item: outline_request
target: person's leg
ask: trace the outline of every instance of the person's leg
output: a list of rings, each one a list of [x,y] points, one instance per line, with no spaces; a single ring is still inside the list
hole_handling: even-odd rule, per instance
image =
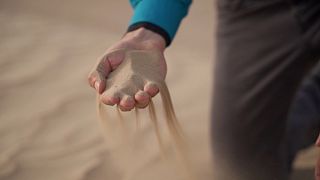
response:
[[[293,102],[288,116],[287,129],[287,144],[288,168],[290,172],[297,152],[314,144],[320,132],[320,62],[317,65],[304,81],[302,85],[299,89]],[[319,40],[320,30],[320,3],[316,0],[305,1],[299,0],[291,0],[294,8],[294,13],[302,26],[303,33],[305,33],[306,37],[310,39],[309,46],[315,49],[316,53],[320,53],[320,44]]]
[[[287,172],[285,151],[285,138],[286,120],[289,107],[296,90],[305,74],[317,62],[316,52],[309,47],[308,39],[292,12],[290,4],[285,0],[256,1],[252,0],[219,0],[218,7],[217,54],[214,77],[214,92],[212,118],[212,142],[214,161],[214,172],[217,180],[285,180],[288,176]]]

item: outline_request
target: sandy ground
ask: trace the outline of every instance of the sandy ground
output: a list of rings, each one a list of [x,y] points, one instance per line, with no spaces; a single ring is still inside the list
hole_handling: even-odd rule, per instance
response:
[[[175,170],[161,161],[154,134],[146,119],[145,124],[140,132],[130,131],[134,156],[122,156],[121,153],[128,145],[119,144],[111,147],[104,137],[104,132],[96,115],[95,94],[87,85],[86,76],[97,57],[103,53],[105,49],[123,35],[132,11],[127,1],[95,0],[88,1],[82,0],[57,1],[45,0],[1,0],[0,5],[0,155],[0,179],[49,180],[63,179],[70,180],[86,179],[95,180],[106,179],[110,180],[133,179],[178,179]],[[167,82],[172,95],[176,111],[195,153],[200,155],[194,161],[202,175],[198,179],[210,179],[210,157],[208,128],[209,122],[209,111],[211,92],[211,77],[213,65],[213,35],[214,23],[213,4],[211,0],[201,0],[194,3],[191,9],[189,17],[185,20],[172,46],[167,50],[166,55],[169,68],[167,78]],[[312,168],[315,158],[315,149],[301,153],[296,164],[295,180],[305,180],[312,179]],[[134,114],[126,112],[125,116],[128,126],[132,125]],[[114,109],[110,108],[111,116]],[[159,101],[155,104],[159,108]]]

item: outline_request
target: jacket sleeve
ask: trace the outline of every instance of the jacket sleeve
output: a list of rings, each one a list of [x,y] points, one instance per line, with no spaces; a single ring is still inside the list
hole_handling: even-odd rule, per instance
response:
[[[182,19],[187,15],[189,7],[192,1],[193,0],[129,0],[134,10],[134,13],[129,24],[128,31],[132,31],[141,27],[144,27],[161,35],[166,41],[167,46],[169,46],[175,35]]]

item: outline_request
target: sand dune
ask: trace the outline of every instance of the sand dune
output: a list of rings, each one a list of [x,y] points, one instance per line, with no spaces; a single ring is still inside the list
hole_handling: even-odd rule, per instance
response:
[[[106,48],[122,36],[132,12],[126,0],[116,1],[107,0],[81,1],[71,0],[65,2],[44,0],[27,1],[17,0],[5,0],[0,3],[0,100],[0,179],[47,180],[65,179],[69,180],[92,179],[96,180],[105,179],[111,180],[132,179],[172,179],[177,180],[181,178],[174,167],[162,161],[155,136],[146,116],[142,118],[143,125],[140,131],[135,131],[134,122],[134,114],[128,112],[124,115],[131,134],[131,144],[112,144],[104,136],[104,131],[96,115],[95,94],[87,85],[86,76],[97,57],[103,53]],[[193,159],[198,169],[199,179],[210,179],[210,156],[208,127],[209,123],[210,88],[213,59],[213,3],[209,0],[204,1],[196,1],[191,9],[189,17],[185,20],[172,46],[166,52],[168,67],[167,83],[171,92],[178,117],[193,148],[191,153],[199,155]],[[315,152],[312,150],[299,158],[297,165],[302,170],[296,176],[302,175],[302,180],[306,178],[305,172],[310,175],[310,169],[314,162]],[[134,150],[126,156],[122,154],[128,146]],[[114,116],[114,109],[109,108],[110,116]],[[156,97],[156,107],[160,107],[159,101]]]

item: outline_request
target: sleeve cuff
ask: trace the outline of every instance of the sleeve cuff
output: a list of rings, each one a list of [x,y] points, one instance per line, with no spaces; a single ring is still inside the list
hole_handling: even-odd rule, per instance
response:
[[[161,35],[165,39],[168,46],[173,39],[176,33],[181,21],[187,14],[190,3],[191,5],[191,0],[142,0],[135,4],[134,9],[134,14],[130,22],[129,27],[129,31],[135,28],[144,27]]]
[[[142,27],[149,30],[154,32],[158,34],[163,37],[166,43],[167,48],[171,43],[171,39],[169,35],[165,30],[158,26],[154,24],[147,22],[137,22],[137,23],[130,25],[127,31],[128,32],[129,32],[133,31]]]

